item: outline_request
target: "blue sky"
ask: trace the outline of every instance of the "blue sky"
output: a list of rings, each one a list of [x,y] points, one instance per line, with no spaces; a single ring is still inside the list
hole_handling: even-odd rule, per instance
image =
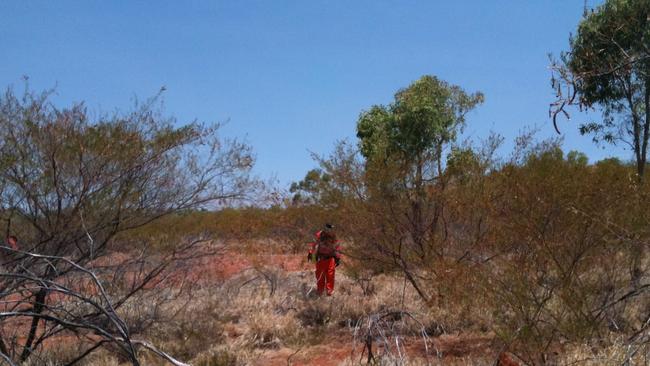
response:
[[[104,112],[131,107],[133,98],[147,99],[165,85],[165,111],[182,121],[229,121],[222,131],[225,136],[245,138],[254,147],[258,160],[257,173],[265,178],[275,175],[283,186],[301,178],[314,165],[309,152],[328,154],[337,140],[354,137],[358,113],[374,104],[389,104],[395,91],[428,73],[471,91],[483,91],[487,102],[469,115],[465,135],[479,140],[493,130],[511,140],[526,126],[539,125],[541,138],[555,134],[548,118],[548,104],[553,101],[547,53],[557,54],[568,47],[568,34],[577,28],[585,0],[509,0],[423,1],[401,0],[319,1],[315,0],[275,1],[48,1],[3,0],[0,4],[0,89],[10,85],[21,87],[21,76],[28,75],[32,89],[58,88],[54,101],[61,106],[74,101],[85,101],[90,109]],[[590,117],[575,113],[573,121],[561,123],[566,149],[584,150],[592,161],[614,154],[628,160],[630,152],[593,146],[590,138],[577,134],[577,122]]]

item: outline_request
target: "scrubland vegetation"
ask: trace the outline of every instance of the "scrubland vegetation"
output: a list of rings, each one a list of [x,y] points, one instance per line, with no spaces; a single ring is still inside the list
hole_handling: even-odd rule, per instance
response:
[[[428,241],[426,256],[408,260],[410,267],[402,268],[400,252],[380,252],[376,246],[390,244],[387,234],[376,231],[401,228],[398,221],[372,222],[366,205],[346,199],[332,210],[311,205],[261,209],[255,208],[214,212],[189,212],[162,220],[143,229],[172,236],[182,228],[224,239],[210,245],[221,254],[209,259],[216,264],[242,255],[252,261],[232,276],[197,279],[185,290],[162,283],[174,296],[159,290],[148,294],[161,302],[133,300],[136,307],[152,322],[142,334],[160,349],[198,365],[308,363],[324,352],[343,364],[366,363],[365,338],[369,320],[388,315],[389,320],[379,326],[385,333],[372,334],[374,355],[379,363],[484,365],[493,363],[504,350],[531,364],[621,364],[630,359],[632,364],[646,363],[648,261],[646,256],[648,187],[636,183],[634,167],[612,159],[590,164],[578,153],[563,154],[556,144],[523,139],[520,151],[492,168],[467,174],[468,169],[449,171],[447,187],[435,199],[445,202],[437,241]],[[328,300],[313,298],[312,272],[304,267],[282,268],[293,252],[302,261],[301,239],[305,243],[324,217],[334,218],[346,245],[346,260],[338,275],[336,296]],[[118,362],[104,350],[87,359],[89,364]],[[286,231],[273,232],[268,222],[284,223]],[[267,256],[288,254],[275,264],[268,264]],[[186,262],[188,268],[200,272],[203,267],[195,262]],[[396,337],[403,346],[402,357],[394,346]],[[146,356],[144,364],[159,364],[158,359]],[[387,339],[391,348],[382,353],[381,343]],[[468,162],[475,167],[482,166],[477,160]],[[245,233],[233,228],[250,227]],[[231,238],[230,229],[241,235]]]
[[[478,141],[460,141],[464,127],[485,97],[427,74],[396,93],[391,104],[370,106],[356,120],[357,141],[338,141],[329,156],[315,156],[316,167],[286,192],[250,176],[255,156],[248,144],[218,137],[219,125],[181,124],[158,110],[157,97],[138,104],[129,112],[92,116],[81,103],[60,110],[49,101],[50,93],[7,91],[0,99],[0,217],[8,235],[18,236],[18,250],[0,245],[0,363],[11,365],[248,365],[335,364],[556,365],[648,364],[650,337],[650,187],[645,172],[650,120],[650,91],[647,2],[612,0],[586,14],[570,44],[573,49],[552,64],[558,100],[550,108],[554,126],[569,107],[600,108],[603,121],[579,127],[602,143],[628,143],[635,158],[630,162],[611,159],[595,161],[553,139],[542,140],[524,129],[511,152],[504,152],[503,138],[495,134]],[[325,221],[334,223],[344,248],[334,296],[320,298],[314,294],[313,268],[304,259],[308,242]]]

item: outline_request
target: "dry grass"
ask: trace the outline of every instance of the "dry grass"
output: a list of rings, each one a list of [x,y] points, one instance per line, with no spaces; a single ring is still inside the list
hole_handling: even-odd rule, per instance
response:
[[[604,347],[585,345],[573,347],[562,355],[561,355],[558,363],[564,365],[596,366],[599,365],[646,365],[650,364],[650,350],[647,345],[638,348],[627,346],[623,339],[620,339],[611,341],[610,345]]]
[[[145,335],[163,350],[182,360],[201,366],[267,364],[265,360],[275,357],[287,365],[287,359],[303,362],[313,356],[319,348],[330,343],[346,351],[337,356],[342,364],[358,364],[363,358],[363,344],[355,336],[371,315],[402,311],[411,315],[416,321],[405,319],[393,319],[390,339],[397,337],[404,345],[402,357],[377,351],[377,364],[426,364],[422,351],[422,329],[433,335],[454,331],[466,326],[468,314],[461,309],[434,309],[426,306],[402,279],[382,275],[371,280],[375,290],[368,294],[360,284],[338,271],[335,296],[318,298],[314,293],[312,271],[285,272],[277,268],[259,267],[248,269],[226,281],[197,289],[179,298],[160,291],[159,295],[175,298],[162,307],[146,303],[132,304],[125,308],[125,315],[164,313],[156,315],[161,319],[166,315],[175,314],[173,318],[153,324]],[[119,361],[103,350],[88,358],[87,365],[117,365]],[[446,359],[456,365],[484,364],[459,357]],[[143,355],[143,365],[160,365],[165,364],[154,356]],[[53,366],[66,359],[65,355],[52,353],[47,356]],[[435,361],[435,351],[431,342],[431,358],[429,362]],[[382,340],[377,338],[374,346],[381,348]]]
[[[347,276],[344,271],[338,271],[335,295],[331,297],[320,297],[315,296],[313,271],[286,272],[278,267],[259,267],[247,269],[227,280],[195,288],[190,292],[180,294],[170,290],[147,292],[121,310],[125,318],[134,319],[141,315],[158,320],[149,325],[142,337],[151,340],[157,347],[179,359],[200,366],[275,365],[297,363],[310,363],[355,365],[366,362],[363,333],[372,318],[389,314],[380,325],[383,335],[373,334],[373,351],[378,365],[404,364],[487,365],[494,361],[494,355],[484,349],[475,350],[452,335],[461,331],[468,335],[484,333],[491,318],[479,308],[463,306],[440,308],[426,306],[402,278],[381,275],[371,279],[373,291],[368,291],[368,283],[360,283]],[[118,365],[119,361],[106,350],[100,350],[88,358],[82,365]],[[60,347],[42,356],[52,365],[62,364],[72,352]],[[159,358],[141,351],[143,365],[165,365]],[[429,359],[425,358],[423,329],[430,338],[427,344]],[[168,299],[162,305],[150,300],[153,295]],[[339,351],[319,361],[317,356],[329,354],[329,348]],[[442,334],[450,334],[449,338],[432,339]],[[397,341],[402,348],[398,350],[392,345]],[[408,316],[394,315],[402,312]]]

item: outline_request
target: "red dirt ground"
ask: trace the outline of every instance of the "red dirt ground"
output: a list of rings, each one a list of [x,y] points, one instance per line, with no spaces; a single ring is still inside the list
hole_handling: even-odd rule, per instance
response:
[[[265,351],[254,365],[261,366],[310,365],[321,366],[338,365],[351,358],[356,361],[365,361],[367,355],[362,353],[363,346],[358,344],[353,348],[351,336],[348,332],[340,331],[332,335],[332,342],[304,348],[298,350],[286,348]],[[273,266],[288,272],[304,271],[313,269],[313,264],[307,263],[302,255],[288,255],[276,254],[257,257],[235,253],[227,253],[216,258],[204,258],[196,265],[196,271],[203,274],[205,280],[211,280],[228,278],[256,265]],[[444,335],[432,339],[433,344],[429,344],[429,358],[433,361],[436,349],[442,356],[443,364],[452,363],[470,358],[491,359],[490,364],[497,360],[497,354],[493,347],[493,337],[482,335],[462,334],[464,335]],[[426,359],[427,353],[421,339],[405,339],[407,345],[407,354],[412,357]],[[512,366],[520,365],[506,353],[499,356],[499,365]]]
[[[263,255],[246,255],[228,251],[217,256],[210,256],[197,259],[192,263],[189,275],[200,282],[204,281],[208,282],[226,279],[258,265],[271,266],[289,272],[312,270],[314,264],[307,263],[302,255],[279,254]],[[363,348],[362,344],[355,344],[354,351],[350,332],[339,330],[332,333],[330,342],[304,348],[298,350],[286,348],[264,351],[255,364],[259,366],[310,365],[321,366],[338,365],[351,358],[357,362],[364,361],[367,355],[362,352]],[[462,334],[464,335],[444,335],[431,339],[433,344],[429,344],[429,358],[433,361],[437,349],[443,356],[442,363],[447,364],[472,358],[497,360],[497,355],[492,344],[493,337],[482,335]],[[407,346],[407,354],[411,357],[426,359],[427,354],[421,339],[405,339]],[[507,354],[501,354],[498,365],[513,366],[519,365]],[[233,337],[237,336],[236,332],[228,335]],[[188,276],[187,272],[179,276]],[[115,260],[120,260],[119,255]]]
[[[351,358],[357,362],[366,360],[367,355],[362,353],[363,346],[358,344],[353,348],[351,337],[349,333],[344,331],[340,331],[332,335],[331,342],[308,347],[297,350],[286,348],[265,351],[254,365],[259,366],[283,366],[290,365],[297,366],[306,365],[323,366],[338,365]],[[313,270],[313,264],[307,263],[302,255],[278,254],[259,256],[229,252],[216,257],[208,257],[200,259],[195,268],[195,272],[202,274],[202,279],[207,281],[228,278],[257,265],[271,266],[290,272]],[[441,360],[444,364],[460,362],[469,358],[490,359],[490,365],[499,359],[498,365],[509,366],[520,365],[507,352],[500,355],[494,350],[493,337],[482,335],[462,334],[464,335],[443,335],[432,339],[433,344],[429,344],[429,359],[433,360],[437,350],[442,356]],[[407,353],[410,357],[426,359],[427,353],[421,339],[406,339]]]
[[[355,364],[364,363],[367,358],[367,353],[362,352],[364,347],[360,344],[356,344],[354,349],[348,333],[340,332],[333,335],[333,339],[330,343],[318,345],[298,350],[298,351],[286,348],[266,351],[255,365],[260,366],[284,366],[289,364],[295,366],[309,365],[322,366],[335,366],[350,360]],[[441,361],[445,364],[452,363],[470,358],[489,358],[496,360],[496,355],[492,349],[492,338],[484,336],[465,335],[461,337],[452,335],[443,335],[432,340],[434,344],[429,344],[429,354],[428,359],[435,365],[435,349],[442,355]],[[409,357],[427,360],[427,354],[421,339],[414,338],[404,340],[408,345],[406,351]],[[513,359],[511,363],[503,363],[504,366],[519,366]],[[509,355],[503,354],[501,358],[505,360],[512,360]]]

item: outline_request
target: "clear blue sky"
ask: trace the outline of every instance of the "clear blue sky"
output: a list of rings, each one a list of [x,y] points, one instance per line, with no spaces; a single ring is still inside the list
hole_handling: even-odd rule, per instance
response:
[[[483,91],[487,102],[469,116],[466,135],[481,139],[492,129],[510,140],[524,127],[535,124],[542,128],[541,137],[554,135],[548,116],[548,104],[554,99],[550,87],[547,53],[567,49],[569,32],[574,31],[582,13],[584,0],[514,0],[418,1],[404,0],[322,1],[318,0],[270,1],[97,1],[5,0],[0,3],[0,89],[10,85],[21,87],[21,75],[29,75],[31,87],[38,90],[57,86],[56,102],[60,105],[83,100],[93,110],[106,112],[130,107],[134,95],[142,99],[154,95],[164,84],[166,112],[182,120],[230,121],[223,131],[224,135],[244,137],[254,146],[258,159],[257,173],[264,178],[275,174],[283,186],[302,177],[314,164],[308,151],[325,154],[331,151],[336,139],[353,138],[358,114],[372,105],[389,103],[395,91],[425,74],[432,74],[471,91]],[[627,159],[630,153],[594,147],[589,137],[578,136],[575,121],[562,124],[566,149],[584,150],[592,161],[614,154]],[[578,121],[587,117],[576,115]]]

